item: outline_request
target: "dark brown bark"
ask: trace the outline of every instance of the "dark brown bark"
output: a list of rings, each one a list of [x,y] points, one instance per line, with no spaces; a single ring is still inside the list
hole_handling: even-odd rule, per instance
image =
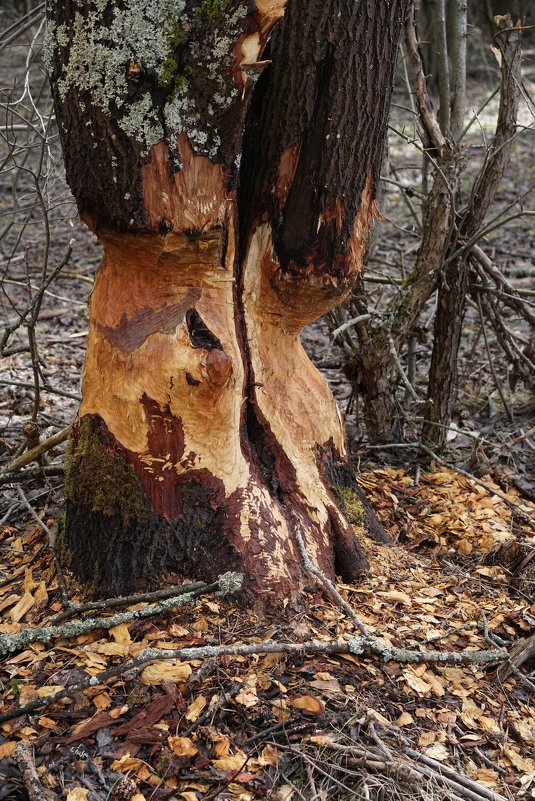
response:
[[[327,575],[353,579],[366,569],[366,557],[345,514],[359,491],[348,470],[342,419],[323,380],[304,354],[298,333],[346,294],[360,268],[366,230],[373,212],[403,0],[373,4],[353,0],[301,3],[291,0],[267,53],[262,52],[269,32],[284,10],[281,0],[260,0],[252,11],[239,2],[228,7],[187,1],[167,58],[158,67],[129,61],[123,95],[107,105],[93,88],[83,90],[62,78],[73,57],[71,26],[53,49],[57,112],[61,126],[68,178],[85,219],[97,232],[105,248],[90,305],[90,332],[79,423],[71,444],[66,485],[67,513],[62,547],[72,569],[98,593],[126,592],[171,571],[210,578],[229,568],[245,572],[247,590],[258,602],[288,599],[293,607],[307,581],[293,532],[300,530],[312,559]],[[146,121],[135,136],[129,133],[128,107],[141,101],[155,110],[163,135],[154,143]],[[253,74],[263,67],[248,118],[237,194],[237,161]],[[117,25],[112,11],[136,6],[116,0],[107,11],[106,26]],[[81,129],[89,115],[95,133]]]
[[[438,292],[437,313],[435,319],[433,347],[429,378],[426,419],[422,432],[423,440],[437,450],[446,444],[447,427],[450,423],[458,385],[458,355],[469,280],[469,243],[476,240],[486,215],[492,204],[509,161],[515,131],[518,105],[520,95],[521,65],[520,30],[513,30],[511,17],[500,20],[498,35],[496,39],[502,55],[500,106],[495,135],[487,153],[485,163],[474,183],[468,205],[459,223],[458,235],[450,246],[449,258],[444,269]]]
[[[449,146],[436,118],[427,89],[426,75],[416,30],[413,6],[405,20],[405,39],[413,88],[422,126],[423,143],[432,160],[434,175],[432,187],[424,205],[422,227],[422,239],[414,267],[391,304],[387,316],[390,322],[390,335],[396,352],[400,353],[412,334],[423,309],[438,284],[441,266],[448,252],[455,220],[455,198],[462,166],[461,152]],[[361,322],[356,330],[360,346],[347,370],[354,384],[363,399],[364,413],[368,436],[371,442],[390,442],[399,437],[399,423],[396,401],[396,388],[399,381],[399,374],[383,323]]]

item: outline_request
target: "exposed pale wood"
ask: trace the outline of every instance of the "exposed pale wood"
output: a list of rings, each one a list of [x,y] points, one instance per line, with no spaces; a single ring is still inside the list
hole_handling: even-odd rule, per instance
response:
[[[99,593],[129,592],[164,571],[181,571],[211,577],[226,569],[245,573],[245,590],[259,603],[285,602],[293,609],[309,580],[294,533],[300,530],[313,563],[330,579],[338,571],[349,580],[368,566],[354,529],[345,518],[337,491],[355,483],[348,466],[342,415],[320,373],[310,363],[300,343],[300,330],[344,298],[360,269],[367,228],[376,211],[375,197],[397,38],[401,27],[404,0],[394,0],[375,9],[363,2],[311,0],[304,19],[301,3],[291,0],[266,58],[262,49],[286,4],[280,0],[258,0],[238,22],[230,24],[235,9],[224,9],[212,23],[223,38],[207,38],[207,61],[193,77],[181,74],[189,105],[208,139],[217,133],[219,146],[205,150],[187,115],[145,154],[112,117],[96,109],[98,164],[112,163],[118,182],[89,168],[90,186],[80,172],[80,144],[86,147],[75,87],[67,98],[56,96],[69,177],[81,210],[103,243],[104,255],[93,287],[80,423],[74,431],[66,485],[67,511],[63,548],[73,570]],[[156,112],[164,117],[171,90],[157,91],[151,70],[141,71],[136,91],[161,104]],[[207,90],[202,78],[221,69],[224,116],[207,110]],[[201,19],[189,5],[184,12],[195,31],[174,53],[185,64],[200,45]],[[246,129],[257,133],[247,139],[239,177],[237,162],[255,74],[260,74]],[[364,102],[378,88],[380,103]],[[386,46],[392,59],[377,59]]]

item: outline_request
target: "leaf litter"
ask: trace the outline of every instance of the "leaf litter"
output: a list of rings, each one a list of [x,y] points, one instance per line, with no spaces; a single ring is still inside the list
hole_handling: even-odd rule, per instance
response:
[[[379,797],[379,788],[410,797],[411,771],[421,770],[420,798],[458,798],[459,789],[436,783],[437,765],[485,788],[497,798],[535,798],[535,711],[529,677],[530,663],[501,682],[494,668],[384,662],[351,654],[280,655],[224,656],[216,660],[156,660],[131,676],[127,673],[62,699],[39,712],[14,717],[0,725],[0,774],[1,798],[25,798],[17,766],[17,744],[32,744],[37,774],[47,799],[137,801],[270,798],[297,801],[312,780],[320,798]],[[488,637],[502,646],[533,634],[535,603],[515,585],[511,569],[511,549],[533,543],[532,533],[501,499],[446,468],[421,474],[417,486],[407,470],[379,469],[361,474],[358,478],[396,543],[391,548],[367,541],[371,572],[361,583],[336,585],[371,633],[398,648],[433,643],[451,652],[488,648]],[[137,656],[148,646],[158,650],[200,645],[281,641],[352,639],[358,632],[343,611],[318,595],[310,597],[309,610],[285,626],[258,620],[254,614],[214,595],[200,598],[190,607],[44,644],[36,642],[4,658],[0,666],[2,712],[9,711]],[[60,590],[49,550],[43,549],[43,530],[33,525],[25,529],[3,527],[0,569],[4,576],[17,578],[0,586],[0,636],[47,624],[62,610]],[[71,598],[76,604],[84,599],[75,582],[68,581]],[[534,510],[511,490],[511,499],[530,515]],[[409,752],[430,761],[423,768]]]

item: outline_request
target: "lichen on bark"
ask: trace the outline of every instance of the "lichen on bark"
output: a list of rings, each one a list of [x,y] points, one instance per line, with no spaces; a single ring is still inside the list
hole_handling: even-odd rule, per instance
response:
[[[44,45],[44,60],[63,102],[71,91],[76,94],[84,107],[89,104],[115,119],[120,129],[141,144],[146,156],[153,144],[165,138],[173,145],[177,135],[187,130],[190,141],[199,153],[215,157],[221,142],[219,124],[240,94],[232,75],[232,47],[243,32],[246,4],[240,1],[228,14],[225,3],[204,2],[200,4],[186,0],[129,0],[128,4],[107,0],[84,0],[67,25],[50,2]],[[61,70],[54,74],[54,65],[61,59]]]

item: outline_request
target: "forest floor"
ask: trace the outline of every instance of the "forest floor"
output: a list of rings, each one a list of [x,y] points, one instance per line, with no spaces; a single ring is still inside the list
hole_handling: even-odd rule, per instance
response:
[[[287,643],[349,641],[360,634],[346,611],[333,600],[311,595],[308,611],[287,625],[261,621],[226,598],[210,592],[180,607],[113,625],[102,621],[83,633],[61,630],[45,642],[10,644],[9,636],[49,626],[66,605],[44,526],[53,530],[63,505],[61,469],[64,443],[47,453],[49,475],[0,486],[0,801],[108,801],[224,800],[321,801],[325,799],[468,799],[472,801],[535,798],[534,630],[535,626],[535,414],[532,391],[514,378],[497,344],[486,354],[476,309],[470,307],[464,325],[459,393],[444,466],[402,448],[378,450],[368,446],[358,405],[347,418],[357,478],[394,542],[390,548],[366,541],[372,571],[362,583],[337,587],[371,634],[391,646],[423,652],[436,647],[450,656],[499,647],[517,655],[512,665],[405,663],[367,654],[283,653]],[[40,375],[38,398],[23,326],[9,340],[14,352],[0,362],[0,463],[5,466],[21,449],[22,427],[37,406],[37,423],[43,439],[67,427],[76,417],[87,330],[87,299],[100,256],[97,240],[78,222],[63,176],[57,144],[43,155],[48,160],[46,192],[51,211],[43,223],[31,170],[19,169],[15,183],[9,170],[0,175],[0,211],[10,230],[1,225],[2,322],[13,320],[40,283],[43,263],[51,270],[75,240],[69,262],[45,293],[36,329]],[[366,272],[370,278],[402,277],[410,271],[417,236],[401,193],[392,188],[386,199],[386,221],[378,230]],[[519,218],[489,236],[486,246],[509,279],[533,302],[535,228]],[[344,408],[353,392],[343,372],[344,351],[330,342],[327,325],[320,321],[304,333],[305,346]],[[161,659],[75,689],[151,647],[158,650],[237,644],[254,646],[258,654]],[[535,185],[531,138],[519,139],[497,206],[502,209]],[[415,153],[390,137],[390,173],[415,186],[420,176]],[[424,394],[431,336],[423,324],[417,353],[415,387]],[[490,102],[470,143],[475,160],[497,114]],[[370,299],[381,308],[393,290],[384,284],[370,284]],[[84,602],[82,589],[66,574],[66,589],[71,603]],[[520,320],[507,319],[527,348],[532,334]],[[514,413],[508,416],[496,388],[496,375]],[[282,653],[262,653],[265,640],[280,642]],[[67,694],[52,704],[46,698],[63,687]],[[25,50],[8,55],[23,65]],[[143,610],[146,601],[125,608]]]

